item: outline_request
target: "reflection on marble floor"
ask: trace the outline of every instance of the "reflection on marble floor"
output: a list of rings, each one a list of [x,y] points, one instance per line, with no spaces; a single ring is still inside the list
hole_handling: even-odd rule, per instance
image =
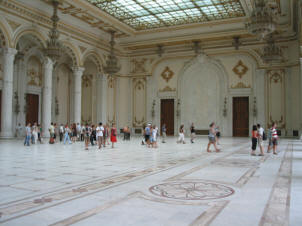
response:
[[[193,144],[176,144],[176,138],[170,138],[166,144],[160,144],[159,149],[149,149],[140,144],[140,138],[134,138],[130,142],[120,141],[115,149],[107,148],[100,151],[94,147],[85,152],[83,143],[68,145],[57,144],[51,145],[47,144],[24,147],[21,141],[0,141],[0,222],[4,225],[28,225],[32,226],[51,225],[144,225],[231,225],[302,225],[302,218],[298,211],[302,206],[302,180],[301,176],[302,142],[295,140],[282,140],[279,146],[279,154],[275,156],[268,154],[263,157],[250,156],[250,139],[225,138],[221,141],[222,153],[205,153],[207,139],[203,137]]]

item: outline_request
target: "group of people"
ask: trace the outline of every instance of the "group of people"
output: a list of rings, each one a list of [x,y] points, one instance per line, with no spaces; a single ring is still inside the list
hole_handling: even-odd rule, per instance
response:
[[[26,134],[24,142],[24,146],[30,146],[30,143],[35,144],[38,142],[42,143],[42,129],[40,125],[41,124],[34,123],[32,126],[31,123],[28,123],[25,129]],[[17,130],[19,131],[16,133],[20,133],[20,124],[19,124]]]
[[[150,148],[158,148],[157,141],[159,134],[158,127],[155,125],[150,124],[152,123],[148,123],[147,126],[143,126],[143,136],[142,145],[145,145]]]
[[[269,143],[268,141],[267,153],[271,153],[271,149],[273,149],[273,154],[277,155],[278,135],[277,128],[277,124],[275,123],[273,123],[272,127],[268,130],[268,134],[266,136],[266,134],[263,128],[262,128],[260,124],[254,125],[253,124],[252,133],[252,149],[251,154],[252,156],[256,156],[257,143],[258,145],[260,150],[260,154],[257,155],[261,156],[264,156],[263,140],[264,141],[268,139]]]

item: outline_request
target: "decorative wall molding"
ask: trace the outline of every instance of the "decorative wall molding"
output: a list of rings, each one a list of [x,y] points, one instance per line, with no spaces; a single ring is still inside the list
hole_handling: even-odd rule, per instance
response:
[[[132,123],[133,121],[133,127],[141,127],[145,123],[146,115],[146,105],[147,101],[146,88],[146,79],[144,78],[133,78],[132,80],[133,86],[132,84],[133,89],[132,93],[133,97],[133,102],[132,100],[133,106],[133,111],[132,109],[133,114],[133,118]]]
[[[246,85],[242,82],[238,82],[236,85],[232,85],[231,88],[234,89],[251,88],[251,85]]]
[[[172,88],[168,86],[164,87],[164,88],[159,90],[159,92],[172,92],[176,91],[176,88]]]
[[[238,62],[233,69],[232,69],[235,74],[241,79],[246,73],[249,69],[246,65],[245,66],[241,60],[238,61]]]
[[[131,74],[132,73],[145,73],[148,71],[145,68],[145,64],[147,61],[147,59],[145,58],[141,58],[143,59],[133,59],[131,60],[132,66]]]

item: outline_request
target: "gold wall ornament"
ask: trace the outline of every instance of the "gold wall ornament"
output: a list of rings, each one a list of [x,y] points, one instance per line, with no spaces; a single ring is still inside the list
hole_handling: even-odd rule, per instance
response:
[[[165,82],[169,82],[169,81],[174,75],[174,73],[167,65],[164,70],[161,74],[162,78],[165,80],[167,81]]]
[[[35,70],[37,69],[31,68],[30,68],[27,73],[27,77],[28,76],[30,80],[29,79],[28,85],[35,86],[41,86],[42,82],[42,74],[37,71]]]
[[[90,74],[91,75],[86,75],[86,74],[82,76],[82,83],[83,87],[87,87],[85,88],[92,86],[92,75]]]
[[[271,74],[270,79],[271,84],[272,82],[276,83],[280,83],[278,82],[282,83],[282,76],[277,72],[275,72]]]
[[[176,91],[176,88],[172,88],[168,86],[164,87],[165,88],[158,90],[161,92],[172,92]]]
[[[114,78],[110,76],[108,79],[108,88],[112,88],[111,89],[115,88],[115,78]]]
[[[141,120],[137,120],[137,119],[135,115],[134,120],[133,126],[136,127],[142,126],[145,122],[145,118],[143,116]]]
[[[130,72],[135,73],[144,73],[146,72],[145,65],[145,64],[147,60],[148,59],[145,58],[141,59],[134,59],[132,60],[133,70]]]
[[[232,89],[247,88],[251,88],[251,85],[246,85],[242,82],[238,82],[235,86],[233,84],[231,87]]]
[[[232,69],[235,74],[238,75],[238,76],[240,79],[245,75],[248,70],[248,67],[246,65],[245,66],[241,60],[239,60],[235,67]]]

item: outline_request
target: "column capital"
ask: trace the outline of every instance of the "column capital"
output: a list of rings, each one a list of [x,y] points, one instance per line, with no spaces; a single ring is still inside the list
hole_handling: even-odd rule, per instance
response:
[[[75,76],[80,76],[81,77],[82,76],[85,69],[84,67],[73,67],[72,69]]]
[[[2,50],[4,55],[13,56],[15,56],[17,53],[19,51],[13,48],[3,48],[3,50]]]
[[[54,64],[52,60],[48,57],[45,57],[44,60],[43,65],[45,68],[46,69],[52,69]]]

